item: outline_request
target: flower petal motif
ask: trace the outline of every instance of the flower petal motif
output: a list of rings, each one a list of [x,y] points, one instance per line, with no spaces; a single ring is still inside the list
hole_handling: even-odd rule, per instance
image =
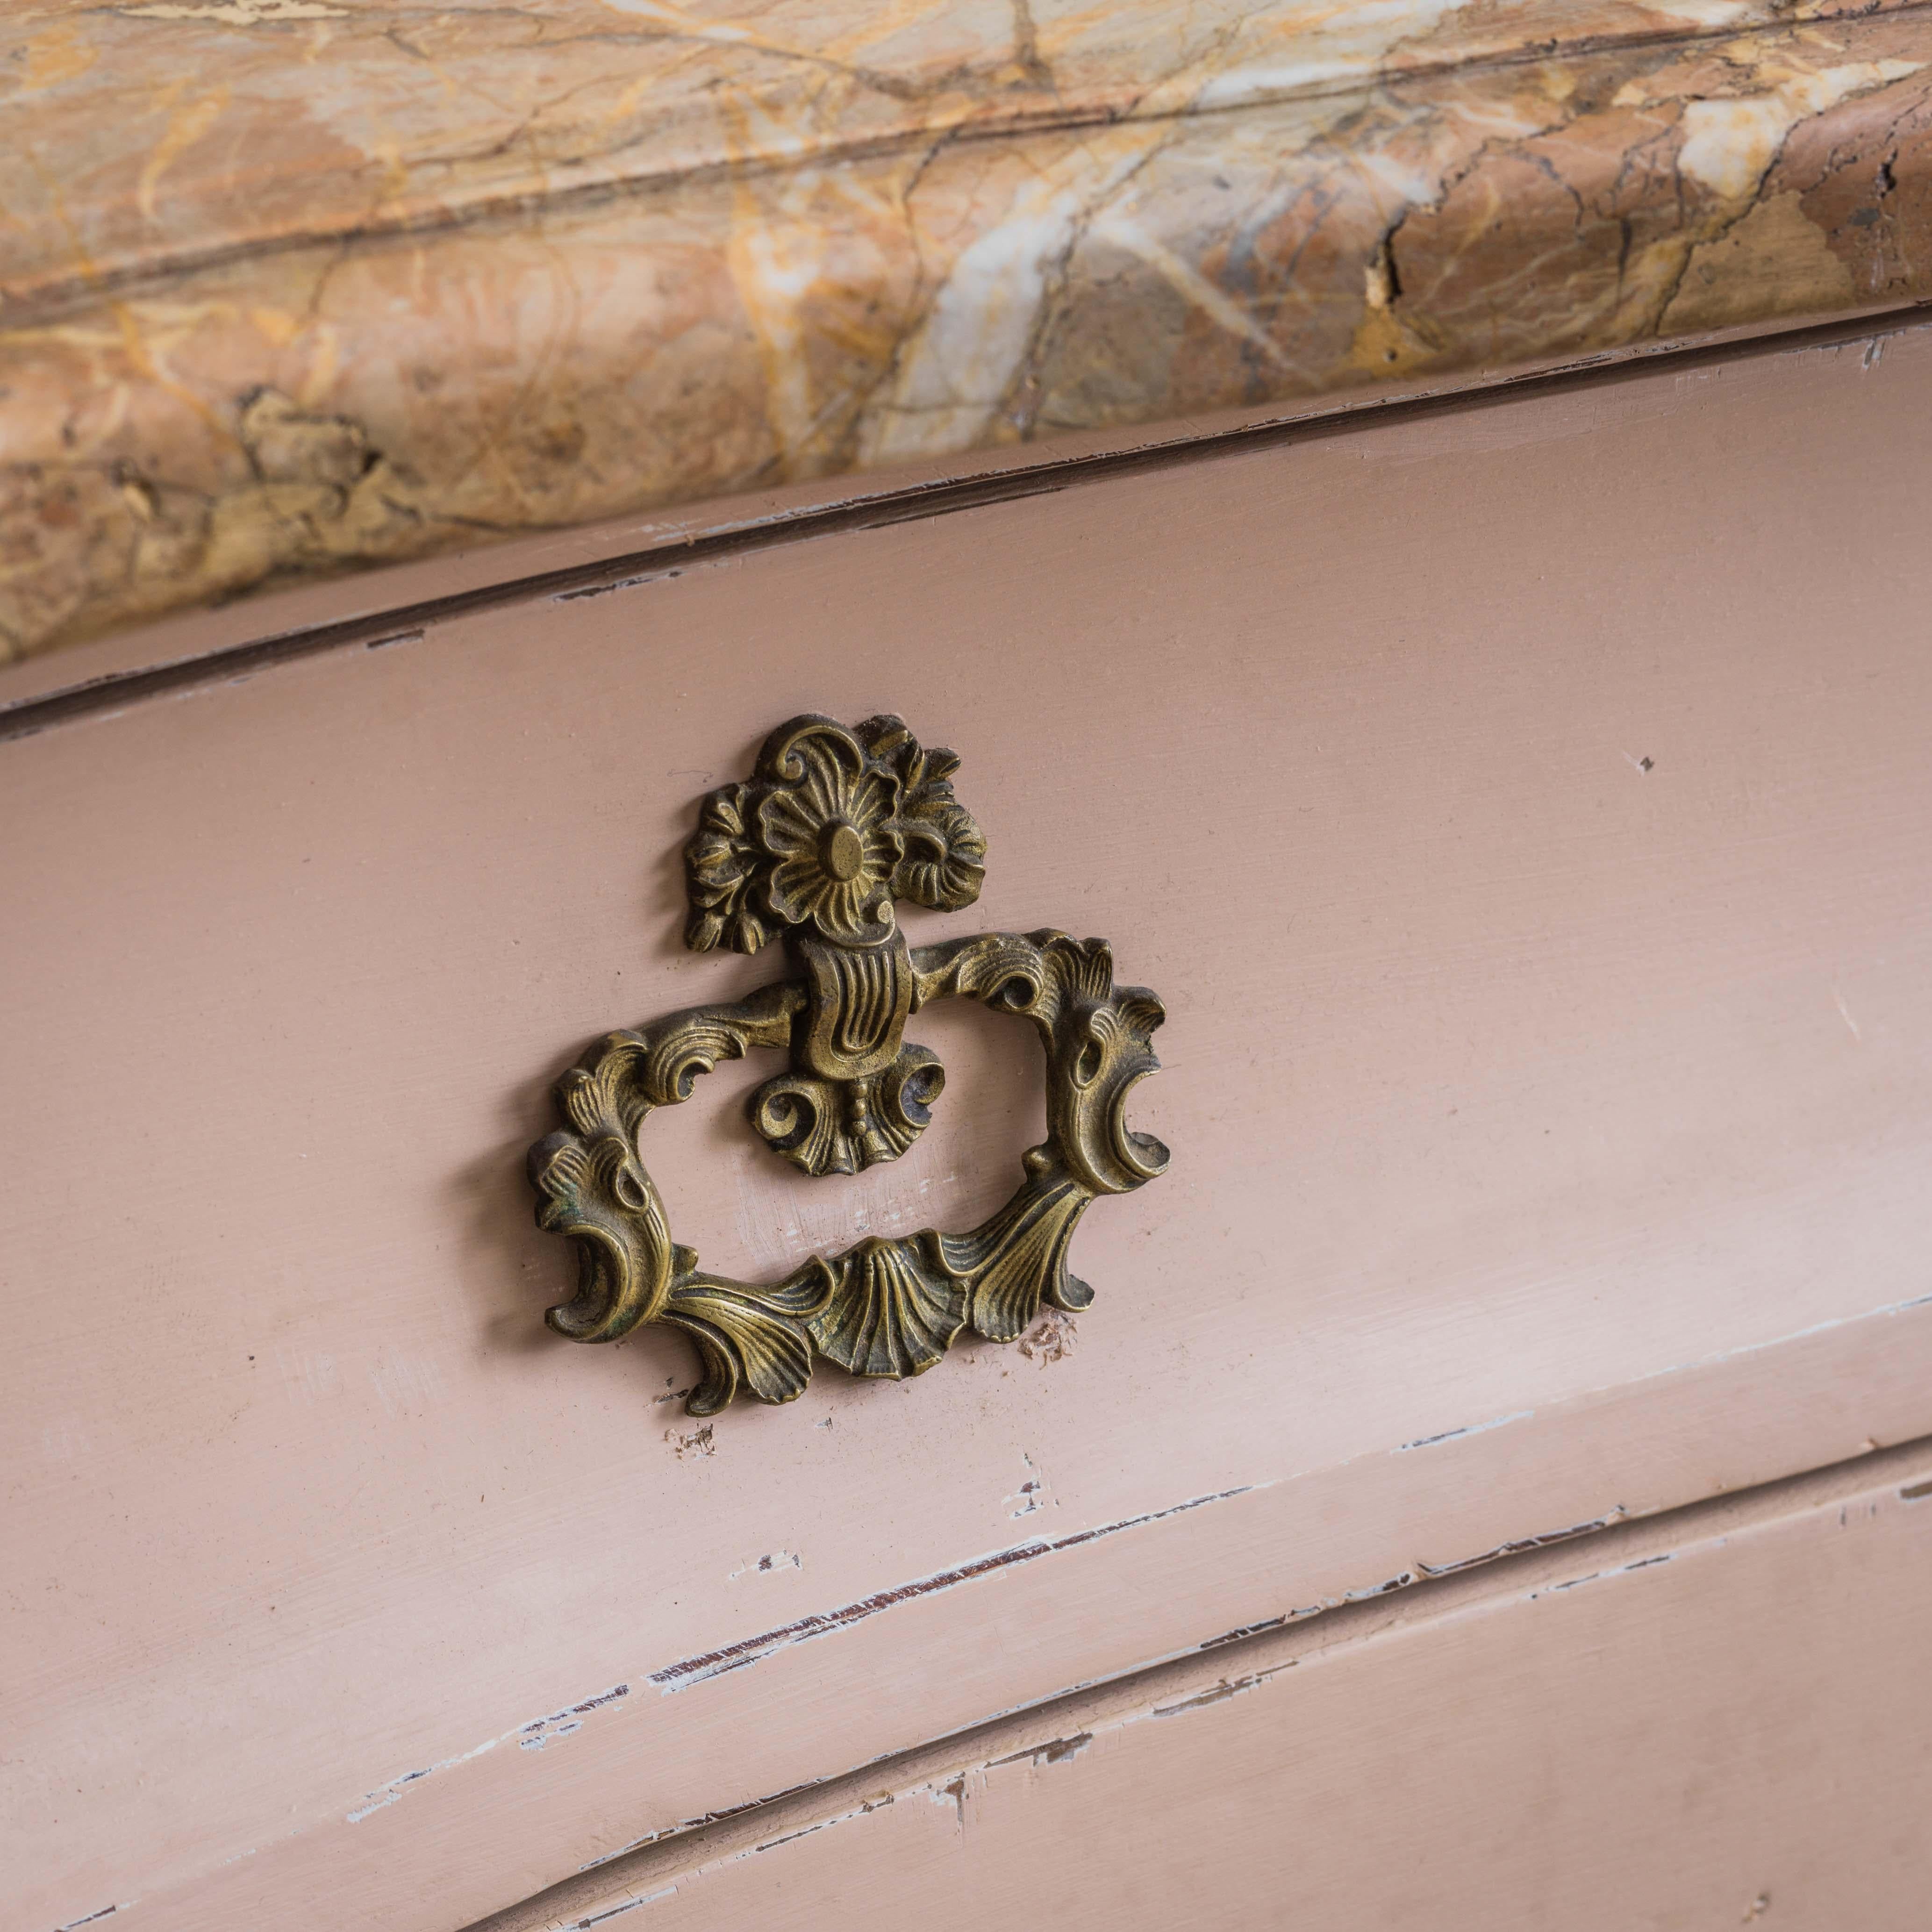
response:
[[[752,787],[740,784],[722,788],[707,796],[700,809],[699,828],[685,849],[691,914],[686,942],[693,950],[709,950],[724,943],[748,954],[761,949],[772,934],[752,901],[761,860],[758,845],[746,826],[746,808]]]
[[[869,767],[860,773],[849,788],[842,807],[844,817],[863,832],[874,832],[884,838],[890,836],[886,830],[898,800],[898,788],[888,773]]]
[[[774,917],[786,924],[813,926],[825,938],[856,944],[876,939],[892,927],[889,884],[903,848],[892,820],[897,790],[892,774],[870,764],[856,740],[838,727],[820,732],[806,732],[788,740],[782,778],[770,783],[758,806],[757,831],[772,861],[765,879],[764,899]]]
[[[772,929],[749,908],[742,908],[734,916],[730,929],[730,944],[734,949],[748,955],[761,950],[772,935]]]
[[[767,852],[786,857],[814,852],[818,835],[826,814],[797,794],[787,790],[776,790],[766,798],[760,808],[759,825]]]
[[[958,910],[978,898],[985,872],[986,842],[975,820],[951,797],[949,786],[927,788],[932,794],[902,813],[905,854],[894,871],[892,881],[894,894],[938,910]]]
[[[752,781],[722,788],[707,796],[686,853],[691,911],[686,943],[699,951],[723,946],[754,952],[786,926],[811,928],[823,938],[851,946],[875,944],[893,929],[892,898],[904,898],[939,910],[958,910],[976,898],[984,874],[985,839],[975,821],[953,796],[950,779],[959,762],[951,751],[923,748],[899,718],[880,716],[850,730],[827,718],[794,718],[766,741]]]
[[[946,748],[922,748],[900,718],[886,715],[866,721],[856,734],[872,758],[892,770],[898,779],[898,823],[904,854],[893,873],[890,886],[894,895],[938,910],[958,910],[976,900],[985,872],[986,841],[975,820],[954,798],[950,778],[960,764],[957,754]]]
[[[807,853],[784,859],[772,871],[766,885],[766,898],[775,916],[788,924],[803,925],[811,919],[829,889],[814,856]]]

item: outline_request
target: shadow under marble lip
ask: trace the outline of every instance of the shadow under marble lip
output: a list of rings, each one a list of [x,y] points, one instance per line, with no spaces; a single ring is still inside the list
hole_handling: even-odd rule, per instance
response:
[[[381,33],[320,0],[295,14],[230,1],[78,16],[28,39],[10,107],[30,167],[0,308],[0,660],[255,588],[786,481],[1480,369],[1924,298],[1932,238],[1932,17],[1916,6],[1796,21],[1741,0],[1666,10],[1578,1],[1482,9],[1417,3],[1390,16],[1144,4],[1033,22],[982,44],[961,11],[781,6],[757,15],[569,1]],[[467,88],[423,87],[425,65]]]

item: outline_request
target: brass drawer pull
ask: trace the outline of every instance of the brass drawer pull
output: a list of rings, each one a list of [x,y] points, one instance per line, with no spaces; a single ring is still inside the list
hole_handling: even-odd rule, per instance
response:
[[[790,1401],[805,1388],[814,1351],[858,1376],[902,1378],[929,1368],[964,1329],[1000,1342],[1019,1336],[1045,1302],[1067,1311],[1088,1306],[1093,1292],[1067,1270],[1066,1252],[1081,1213],[1096,1196],[1131,1191],[1165,1170],[1168,1149],[1125,1125],[1128,1091],[1158,1066],[1150,1041],[1165,1012],[1152,992],[1112,984],[1110,946],[1054,931],[986,934],[910,950],[896,927],[895,898],[952,911],[974,902],[983,876],[984,838],[952,790],[954,754],[923,749],[897,717],[873,718],[852,730],[810,714],[784,724],[765,742],[751,781],[710,793],[686,852],[692,948],[757,951],[782,932],[797,973],[738,1003],[700,1006],[604,1038],[558,1083],[558,1103],[569,1126],[533,1146],[528,1163],[541,1226],[579,1243],[580,1280],[575,1298],[548,1311],[549,1326],[575,1341],[612,1342],[644,1323],[666,1322],[694,1338],[706,1370],[687,1407],[694,1416],[717,1413],[742,1389],[766,1402]],[[765,1286],[701,1272],[694,1252],[671,1240],[661,1198],[639,1159],[638,1136],[651,1111],[688,1099],[697,1076],[754,1047],[790,1049],[791,1066],[752,1095],[752,1124],[773,1149],[808,1174],[848,1173],[902,1154],[926,1126],[945,1077],[936,1055],[903,1038],[908,1013],[954,995],[1031,1022],[1045,1047],[1048,1139],[1026,1154],[1020,1188],[993,1216],[968,1232],[868,1238]]]

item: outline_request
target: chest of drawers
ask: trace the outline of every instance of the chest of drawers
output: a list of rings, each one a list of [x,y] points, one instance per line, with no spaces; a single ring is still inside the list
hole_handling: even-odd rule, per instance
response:
[[[266,304],[310,234],[181,268],[0,338],[22,367],[148,343],[148,380],[96,366],[94,387],[15,392],[16,634],[34,646],[3,670],[6,1924],[27,1928],[982,1924],[1628,1926],[1918,1924],[1931,1678],[1915,1660],[1932,1574],[1932,332],[1911,311],[1916,152],[1899,136],[1882,219],[1903,266],[1883,316],[1740,218],[1683,239],[1673,302],[1622,344],[1540,321],[1499,260],[1479,354],[1450,299],[1480,224],[1432,278],[1365,242],[1366,278],[1304,263],[1287,285],[1394,350],[1390,387],[1151,382],[1146,287],[1108,325],[1105,277],[972,422],[928,394],[949,328],[998,348],[998,302],[1027,284],[1005,166],[1126,171],[1132,114],[1076,142],[1037,102],[932,164],[976,156],[896,414],[859,405],[841,442],[813,383],[779,380],[759,418],[799,459],[724,446],[729,355],[632,386],[580,349],[580,494],[449,548],[463,490],[480,523],[535,475],[532,424],[562,392],[524,340],[503,366],[542,398],[467,477],[284,373],[238,405],[244,475],[204,478],[202,548],[160,465],[172,411],[232,372],[195,334]],[[526,1156],[560,1124],[552,1089],[588,1046],[806,970],[774,944],[754,957],[685,944],[693,913],[864,885],[884,816],[842,776],[792,844],[686,871],[700,800],[749,779],[774,726],[898,716],[959,760],[949,782],[984,849],[954,836],[946,860],[977,872],[901,895],[898,923],[922,974],[975,932],[1096,934],[1161,1066],[1092,1144],[1145,1160],[1078,1222],[1076,1280],[950,1347],[876,1338],[898,1379],[848,1376],[806,1316],[808,1381],[692,1319],[576,1348],[542,1325],[578,1264],[536,1224]],[[811,1257],[932,1248],[1000,1210],[1030,1148],[1065,1158],[1084,1079],[1079,1040],[920,980],[905,1034],[946,1076],[891,1101],[931,1124],[872,1156],[776,1158],[745,1119],[782,1054],[719,1063],[632,1151],[647,1156],[680,1279],[810,1277]],[[1162,166],[1288,178],[1317,110],[1210,102],[1144,156],[1138,227],[1112,202],[1112,245],[1190,295],[1190,326],[1267,333],[1154,222]],[[778,287],[818,232],[797,198],[871,194],[866,154],[900,154],[849,102],[850,152],[814,170],[695,172],[645,212]],[[558,238],[502,209],[328,243],[355,276],[472,292],[617,218],[602,177],[559,179]],[[1748,100],[1800,172],[1810,117],[1906,86],[1915,18],[1814,25]],[[1523,81],[1506,47],[1331,54],[1418,117]],[[242,64],[208,124],[361,17],[297,8],[227,33]],[[1704,38],[1652,17],[1616,112],[1669,118],[1658,104]],[[114,436],[153,433],[148,468],[28,447],[40,412]],[[668,469],[622,474],[596,439],[648,392]],[[1738,163],[1733,122],[1672,109],[1678,167]],[[1460,217],[1453,169],[1418,200],[1416,247]],[[185,134],[151,184],[215,194]],[[404,326],[363,287],[353,314],[401,359]],[[698,152],[702,89],[652,123]],[[1541,232],[1526,187],[1497,203],[1517,235]],[[109,569],[112,518],[141,524],[133,562]],[[655,229],[610,256],[628,274],[668,246]],[[497,376],[472,340],[442,380]]]

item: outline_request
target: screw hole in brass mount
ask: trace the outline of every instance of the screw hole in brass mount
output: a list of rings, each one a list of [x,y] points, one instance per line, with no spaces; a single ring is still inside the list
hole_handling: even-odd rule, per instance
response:
[[[677,1327],[697,1344],[705,1372],[686,1406],[694,1416],[715,1414],[742,1390],[770,1403],[799,1396],[820,1355],[859,1376],[902,1378],[930,1368],[963,1331],[1002,1342],[1018,1337],[1045,1304],[1071,1312],[1094,1298],[1066,1264],[1073,1229],[1091,1200],[1137,1188],[1166,1169],[1167,1148],[1125,1124],[1129,1092],[1158,1066],[1150,1041],[1165,1012],[1152,992],[1113,985],[1110,947],[1056,932],[990,933],[910,949],[896,928],[895,899],[956,911],[978,897],[986,849],[978,826],[952,795],[953,754],[922,748],[897,717],[875,717],[852,729],[811,714],[784,724],[764,744],[751,780],[710,793],[686,851],[692,947],[755,952],[782,935],[796,973],[739,1002],[696,1007],[603,1039],[558,1083],[558,1104],[569,1126],[537,1142],[529,1158],[539,1226],[578,1243],[580,1274],[575,1298],[548,1311],[550,1327],[575,1341],[615,1341],[646,1322]],[[809,1174],[849,1173],[902,1154],[928,1124],[945,1078],[936,1055],[902,1036],[908,1015],[947,997],[964,997],[1030,1023],[1044,1048],[1048,1136],[1024,1156],[1020,1187],[998,1212],[968,1232],[868,1238],[764,1286],[708,1274],[670,1234],[662,1202],[640,1160],[638,1136],[651,1111],[688,1100],[698,1076],[754,1048],[789,1050],[791,1066],[752,1095],[750,1120],[772,1149]]]

